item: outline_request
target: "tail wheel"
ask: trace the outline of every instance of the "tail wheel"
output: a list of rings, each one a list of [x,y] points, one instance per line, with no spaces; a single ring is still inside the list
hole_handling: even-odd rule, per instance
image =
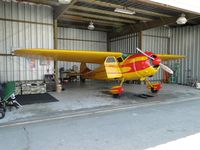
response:
[[[80,77],[80,81],[83,83],[85,83],[85,77],[84,79],[81,75]]]

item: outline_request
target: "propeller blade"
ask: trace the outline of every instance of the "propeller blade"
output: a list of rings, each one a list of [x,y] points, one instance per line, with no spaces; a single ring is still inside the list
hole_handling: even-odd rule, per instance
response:
[[[162,69],[171,74],[173,74],[173,70],[172,70],[168,67],[165,65],[161,63],[159,64]]]
[[[172,70],[168,67],[165,65],[161,63],[158,65],[164,70],[171,74],[173,74],[173,70]],[[155,60],[153,59],[155,58],[151,57],[141,50],[142,49],[136,48],[137,51],[138,49],[138,51],[152,60]]]
[[[152,57],[151,57],[141,50],[142,49],[136,48],[136,50],[137,50],[144,55],[153,60],[155,59]]]

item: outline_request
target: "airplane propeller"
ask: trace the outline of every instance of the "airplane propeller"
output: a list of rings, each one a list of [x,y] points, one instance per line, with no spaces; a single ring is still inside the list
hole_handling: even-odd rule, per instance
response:
[[[171,74],[173,74],[173,70],[172,70],[168,67],[160,62],[159,65],[162,69]],[[138,48],[136,48],[138,51],[152,60],[154,60],[156,59],[148,55],[140,49]]]

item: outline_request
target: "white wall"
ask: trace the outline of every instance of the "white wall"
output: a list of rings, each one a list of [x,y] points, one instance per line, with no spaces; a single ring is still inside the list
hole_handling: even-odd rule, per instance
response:
[[[80,50],[99,51],[107,51],[107,34],[106,32],[94,31],[84,30],[80,29],[64,28],[59,28],[58,43],[58,47],[59,49],[76,50]],[[63,67],[66,69],[70,69],[73,65],[77,65],[79,68],[80,64],[79,63],[69,62],[59,62],[59,68]],[[88,67],[92,69],[93,69],[98,66],[94,64],[88,64]]]
[[[142,50],[145,51],[147,50],[156,53],[167,53],[167,52],[169,48],[168,44],[169,40],[169,28],[159,27],[161,28],[156,28],[148,30],[143,31],[142,34]],[[118,51],[126,53],[133,53],[131,54],[137,53],[136,48],[137,47],[139,46],[139,36],[136,32],[135,34],[131,34],[116,38],[112,39],[111,42],[111,50],[114,51]],[[160,80],[163,78],[163,74],[161,69],[154,77],[149,80]]]
[[[0,53],[6,54],[10,54],[13,49],[18,48],[53,48],[53,12],[52,8],[47,6],[10,2],[0,1]],[[143,41],[142,48],[144,50],[149,50],[158,53],[162,53],[183,54],[187,56],[187,59],[181,61],[181,66],[179,76],[179,82],[184,84],[188,82],[188,75],[193,79],[200,79],[199,59],[200,53],[199,37],[200,33],[200,26],[189,26],[187,27],[179,27],[170,29],[162,27],[143,31],[142,40]],[[42,65],[42,61],[38,60],[33,60],[26,58],[22,58],[10,56],[0,56],[0,82],[16,80],[30,80],[43,79],[43,75],[47,73],[49,69],[51,74],[53,71],[53,63],[51,60],[50,64]],[[103,32],[85,30],[68,28],[59,28],[58,47],[62,49],[92,50],[105,51],[107,50],[107,33]],[[125,36],[112,39],[111,42],[111,51],[119,51],[127,53],[136,53],[135,48],[138,47],[138,34],[130,34]],[[60,62],[58,67],[65,67],[65,69],[69,69],[75,64],[80,65],[76,63],[66,62]],[[156,79],[162,79],[163,77],[161,71],[156,77]],[[96,67],[96,65],[88,65],[92,68]]]
[[[190,84],[191,81],[197,79],[200,83],[200,58],[199,60],[200,54],[200,25],[196,26],[190,26],[178,28],[172,28],[171,33],[170,45],[170,49],[171,53],[177,54],[181,54],[186,56],[186,59],[182,59],[180,69],[178,74],[179,76],[178,82],[181,83],[186,84]]]
[[[170,33],[170,29],[165,27],[158,27],[160,28],[155,28],[143,31],[142,34],[142,48],[145,52],[146,50],[154,52],[156,54],[166,54],[168,53],[170,49],[169,45]],[[150,80],[162,80],[163,78],[163,71],[161,68],[159,71],[154,77],[150,78]],[[166,63],[167,65],[170,63]]]
[[[137,48],[139,44],[138,41],[139,43],[138,38],[138,34],[136,33],[132,34],[131,34],[120,37],[115,38],[111,39],[111,51],[123,52],[124,53],[136,53],[136,46]]]
[[[52,8],[46,6],[11,2],[0,1],[0,53],[6,54],[10,54],[13,49],[17,48],[53,48],[53,21]],[[46,73],[48,68],[52,68],[52,63],[49,65],[40,65],[40,61],[32,59],[15,57],[11,56],[0,56],[0,82],[16,80],[30,80],[43,79],[43,75]]]

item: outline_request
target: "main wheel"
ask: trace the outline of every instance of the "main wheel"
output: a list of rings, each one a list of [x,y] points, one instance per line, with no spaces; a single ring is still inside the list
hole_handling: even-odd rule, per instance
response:
[[[119,94],[113,94],[113,98],[120,98],[121,95]]]
[[[153,93],[157,93],[159,91],[154,89],[155,88],[151,88],[151,92]]]

